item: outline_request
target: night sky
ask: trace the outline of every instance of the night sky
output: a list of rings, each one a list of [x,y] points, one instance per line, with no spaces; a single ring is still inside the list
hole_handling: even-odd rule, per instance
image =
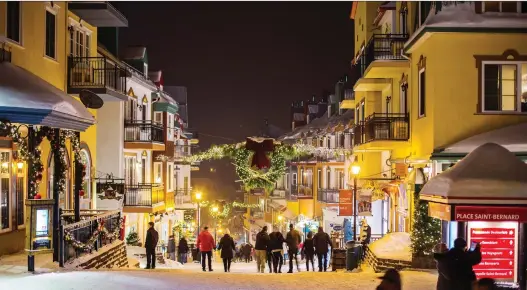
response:
[[[200,148],[205,149],[212,144],[232,143],[228,140],[206,136],[213,135],[242,141],[246,136],[258,135],[266,117],[271,123],[284,129],[290,129],[290,106],[292,101],[309,99],[315,93],[319,98],[324,89],[332,91],[337,80],[350,69],[350,61],[353,56],[353,22],[349,18],[352,2],[113,2],[115,6],[128,18],[129,27],[120,30],[120,46],[143,45],[147,47],[150,70],[163,70],[165,85],[180,85],[188,87],[189,125],[200,132]],[[193,172],[193,177],[208,177],[221,184],[220,196],[231,196],[233,183],[236,178],[229,160],[221,162],[204,162],[199,172]],[[214,173],[209,172],[211,165],[218,170]]]

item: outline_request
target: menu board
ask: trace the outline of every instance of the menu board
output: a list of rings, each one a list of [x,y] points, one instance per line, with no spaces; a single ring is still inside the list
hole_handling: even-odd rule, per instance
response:
[[[518,240],[518,223],[512,222],[469,222],[469,239],[468,241],[469,247],[472,242],[476,242],[480,243],[482,256],[482,260],[480,264],[473,267],[478,279],[483,278],[492,278],[502,282],[516,282],[517,278],[517,260],[518,250],[517,246]]]

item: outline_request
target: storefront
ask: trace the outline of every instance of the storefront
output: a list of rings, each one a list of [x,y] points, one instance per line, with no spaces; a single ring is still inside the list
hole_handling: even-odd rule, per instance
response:
[[[472,241],[480,243],[482,254],[482,262],[474,267],[477,277],[482,278],[486,277],[495,279],[500,283],[514,288],[525,289],[526,285],[526,253],[523,249],[527,246],[527,165],[506,149],[497,144],[487,143],[477,148],[449,170],[431,179],[423,188],[420,193],[420,199],[429,201],[429,216],[442,220],[442,240],[451,248],[456,238],[461,237],[466,239],[469,247]]]

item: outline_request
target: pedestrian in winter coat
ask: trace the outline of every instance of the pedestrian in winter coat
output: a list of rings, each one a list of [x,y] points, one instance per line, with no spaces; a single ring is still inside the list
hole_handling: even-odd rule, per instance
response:
[[[145,247],[146,251],[147,263],[146,269],[155,269],[155,259],[156,259],[155,255],[156,255],[155,251],[159,238],[158,232],[155,230],[153,222],[149,222],[149,228],[147,231],[147,233],[145,241]]]
[[[267,231],[267,226],[264,226],[260,232],[258,233],[256,237],[255,252],[256,259],[258,272],[260,273],[264,273],[266,260],[267,256],[267,250],[269,243],[270,239],[268,234]]]
[[[281,269],[284,262],[283,255],[282,256],[283,250],[283,245],[285,242],[285,240],[283,236],[278,230],[270,234],[270,239],[269,248],[272,256],[273,272],[276,273],[281,273]]]
[[[170,260],[174,260],[175,261],[176,248],[175,239],[173,235],[172,234],[169,238],[168,242],[167,251],[168,255]]]
[[[252,249],[252,245],[247,243],[243,245],[241,251],[242,251],[242,255],[246,263],[249,263],[251,255]]]
[[[447,244],[441,243],[437,245],[436,246],[434,256],[436,260],[437,267],[438,273],[438,279],[436,287],[437,290],[446,290],[450,289],[450,278],[448,275],[448,266],[446,260],[447,259],[441,259],[441,254],[448,252],[448,249],[446,245]]]
[[[401,280],[400,275],[398,271],[394,269],[390,269],[385,272],[384,276],[380,277],[381,281],[380,285],[375,289],[377,290],[402,290]]]
[[[218,247],[219,250],[221,250],[221,257],[223,261],[224,269],[225,272],[230,272],[231,263],[234,255],[233,255],[235,247],[235,244],[233,239],[227,232],[220,240]]]
[[[289,269],[288,273],[293,273],[293,259],[295,260],[297,268],[297,271],[300,272],[300,269],[298,263],[297,254],[298,256],[299,245],[301,241],[301,236],[299,232],[295,229],[294,228],[293,224],[290,224],[289,229],[290,227],[290,231],[287,233],[286,238],[286,242],[288,247],[289,265]]]
[[[307,236],[307,238],[303,244],[302,251],[303,254],[306,258],[306,268],[308,272],[309,270],[309,263],[311,262],[313,272],[314,270],[315,272],[314,261],[314,257],[315,251],[313,237],[313,233],[309,232]]]
[[[448,281],[448,285],[443,289],[456,290],[472,290],[472,285],[476,280],[476,276],[472,266],[479,264],[481,261],[481,252],[479,243],[473,251],[467,251],[467,242],[462,238],[457,238],[454,242],[454,247],[445,253],[435,253],[434,257],[442,269],[441,273]]]
[[[212,251],[215,247],[215,243],[214,239],[210,233],[209,234],[208,228],[206,225],[203,230],[199,235],[197,241],[197,246],[199,249],[201,253],[202,263],[202,269],[205,273],[206,269],[206,266],[205,261],[207,257],[208,259],[208,265],[209,271],[213,272],[212,265]]]
[[[185,264],[187,261],[187,256],[189,251],[189,247],[186,239],[184,238],[186,237],[182,237],[179,242],[178,247],[178,251],[179,261],[183,264]]]
[[[318,227],[318,233],[314,236],[313,240],[316,256],[317,254],[318,266],[319,272],[322,272],[322,268],[325,273],[327,270],[327,265],[328,247],[332,247],[331,241],[329,236],[328,234],[324,232],[322,227]]]

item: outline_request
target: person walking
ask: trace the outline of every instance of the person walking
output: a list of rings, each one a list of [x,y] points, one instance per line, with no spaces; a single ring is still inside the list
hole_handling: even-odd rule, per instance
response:
[[[467,242],[462,238],[457,238],[454,242],[454,247],[445,253],[438,253],[434,254],[434,257],[438,263],[438,264],[443,265],[445,270],[443,272],[444,276],[448,278],[449,284],[447,289],[452,290],[472,290],[472,285],[477,279],[473,267],[481,262],[481,251],[479,243],[477,243],[473,251],[467,251]]]
[[[244,259],[246,263],[248,263],[250,262],[250,258],[252,250],[252,245],[251,245],[248,243],[247,243],[243,245],[241,250],[242,252],[243,259]]]
[[[235,244],[233,239],[227,232],[220,240],[218,247],[219,250],[221,250],[221,257],[223,261],[224,269],[225,272],[230,272],[231,263],[234,255]]]
[[[269,247],[271,254],[272,258],[273,270],[274,273],[282,273],[281,270],[283,263],[284,262],[282,252],[283,254],[283,245],[285,241],[284,237],[283,236],[279,231],[275,231],[270,234],[270,240]]]
[[[199,249],[201,253],[202,267],[202,269],[205,273],[206,269],[206,258],[208,258],[208,267],[210,272],[214,271],[213,270],[212,267],[212,251],[215,247],[215,242],[213,237],[208,230],[208,226],[205,226],[203,230],[199,235],[197,241],[197,245],[196,245]]]
[[[322,269],[325,273],[327,270],[327,264],[328,248],[332,246],[330,238],[328,234],[324,232],[322,227],[319,227],[318,230],[317,234],[314,235],[313,241],[318,262],[318,268],[319,272],[322,272]]]
[[[450,289],[450,281],[451,277],[447,276],[449,275],[448,270],[449,272],[448,266],[445,259],[441,259],[443,254],[449,251],[445,243],[441,243],[436,245],[435,249],[434,258],[436,261],[436,265],[438,272],[438,280],[436,286],[436,290],[446,290]]]
[[[179,242],[178,247],[178,258],[180,263],[184,264],[187,262],[187,258],[189,250],[189,247],[186,239],[184,238],[186,237],[182,237]]]
[[[297,271],[300,272],[300,270],[298,262],[298,255],[299,245],[301,241],[301,237],[299,232],[295,229],[294,228],[293,224],[290,224],[289,229],[290,227],[290,231],[287,233],[286,238],[286,242],[288,247],[289,265],[289,269],[288,273],[293,273],[293,259],[295,260],[297,268]]]
[[[315,251],[313,237],[313,233],[310,231],[307,236],[307,238],[303,244],[302,250],[302,254],[305,256],[306,260],[306,270],[309,271],[309,263],[311,262],[313,272],[314,270],[315,272],[314,261],[314,257]]]
[[[388,269],[383,276],[379,278],[381,281],[380,285],[375,289],[377,290],[402,290],[401,278],[399,272],[395,269]]]
[[[159,238],[158,232],[155,230],[154,226],[154,222],[149,222],[149,228],[147,231],[147,233],[145,241],[145,247],[146,251],[147,263],[146,269],[155,269],[156,255],[155,251]]]
[[[255,252],[257,267],[259,273],[264,273],[265,267],[266,258],[267,254],[267,250],[269,243],[270,238],[267,232],[267,226],[264,226],[260,232],[258,233],[256,237]]]
[[[169,238],[167,248],[168,259],[175,261],[176,259],[176,249],[175,238],[172,234]]]

